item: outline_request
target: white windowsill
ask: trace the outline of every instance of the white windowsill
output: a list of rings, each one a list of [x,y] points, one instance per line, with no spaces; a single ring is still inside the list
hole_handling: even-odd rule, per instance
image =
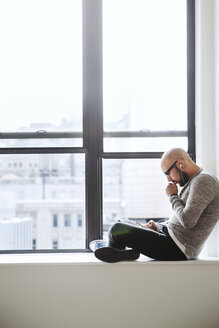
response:
[[[56,264],[60,265],[65,264],[76,264],[92,265],[96,264],[101,265],[109,265],[96,259],[93,253],[60,253],[56,254],[46,253],[38,253],[36,254],[0,254],[0,266],[11,265],[21,265],[52,264]],[[169,264],[176,265],[195,264],[193,265],[202,264],[206,264],[206,262],[209,264],[219,264],[219,258],[201,258],[194,261],[168,261],[168,265]],[[154,261],[149,258],[145,256],[141,255],[137,261],[126,262],[122,262],[116,263],[116,265],[120,264],[121,265],[127,264],[132,265],[141,265],[148,264],[146,265],[166,264],[167,261]]]

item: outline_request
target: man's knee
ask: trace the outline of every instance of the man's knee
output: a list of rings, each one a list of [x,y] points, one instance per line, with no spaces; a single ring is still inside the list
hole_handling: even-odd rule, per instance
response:
[[[118,237],[123,236],[131,232],[128,230],[130,230],[128,225],[120,222],[116,222],[111,228],[109,232],[109,236],[113,239],[116,239]]]

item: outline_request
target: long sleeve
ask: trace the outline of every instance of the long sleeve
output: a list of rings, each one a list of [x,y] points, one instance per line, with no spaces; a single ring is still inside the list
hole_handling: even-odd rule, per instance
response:
[[[176,217],[184,228],[189,229],[193,228],[197,223],[201,215],[207,206],[215,196],[216,182],[211,176],[207,175],[201,175],[190,185],[189,194],[186,203],[177,195],[170,196],[170,201],[172,205],[172,208],[174,212]]]

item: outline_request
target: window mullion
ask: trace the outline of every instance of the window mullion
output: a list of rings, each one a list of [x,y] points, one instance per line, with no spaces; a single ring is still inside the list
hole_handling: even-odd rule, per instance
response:
[[[187,104],[188,136],[188,152],[193,155],[193,159],[195,160],[196,154],[196,150],[195,143],[196,145],[195,136],[195,0],[187,0]]]
[[[102,178],[101,173],[102,169],[102,161],[99,155],[102,151],[103,145],[102,137],[103,133],[102,112],[102,0],[83,0],[83,108],[84,146],[87,150],[86,161],[86,247],[88,248],[89,242],[94,239],[101,237],[102,231]]]

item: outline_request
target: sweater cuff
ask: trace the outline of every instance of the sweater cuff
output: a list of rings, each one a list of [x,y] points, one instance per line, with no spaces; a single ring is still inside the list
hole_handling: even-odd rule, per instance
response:
[[[161,223],[156,223],[157,227],[156,225],[157,231],[157,232],[161,232],[160,233],[164,231],[162,229],[164,225]]]
[[[173,194],[169,196],[169,199],[171,203],[172,203],[174,199],[178,199],[179,195],[178,197],[178,194]]]

